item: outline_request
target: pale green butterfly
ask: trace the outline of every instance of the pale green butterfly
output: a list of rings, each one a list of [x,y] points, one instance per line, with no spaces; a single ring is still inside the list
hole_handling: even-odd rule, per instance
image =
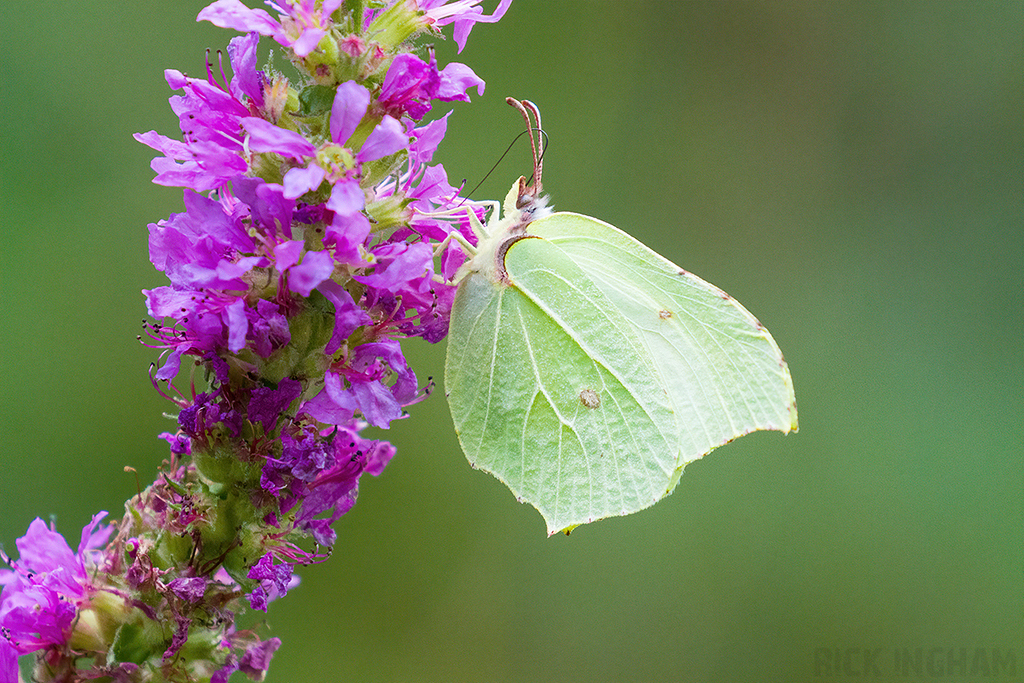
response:
[[[781,351],[765,327],[728,294],[675,265],[615,227],[591,217],[549,210],[540,192],[542,156],[532,134],[531,112],[540,131],[540,111],[531,102],[508,99],[525,117],[534,153],[534,184],[520,178],[505,198],[503,219],[494,201],[486,227],[471,215],[477,247],[453,234],[470,256],[455,277],[458,287],[451,314],[444,385],[459,441],[472,466],[491,473],[509,487],[520,502],[530,503],[542,513],[550,534],[613,515],[625,515],[650,506],[674,490],[685,465],[737,437],[756,430],[796,431],[798,424],[793,384]]]

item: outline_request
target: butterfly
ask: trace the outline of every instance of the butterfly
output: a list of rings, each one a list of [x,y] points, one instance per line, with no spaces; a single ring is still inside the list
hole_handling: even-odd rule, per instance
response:
[[[577,213],[553,212],[541,192],[542,153],[532,132],[541,129],[539,109],[531,101],[507,99],[526,119],[534,158],[533,183],[521,177],[506,196],[501,217],[494,201],[486,226],[470,214],[477,245],[455,236],[469,256],[454,278],[458,285],[450,320],[444,385],[459,443],[473,466],[493,474],[510,488],[519,501],[535,506],[545,519],[549,535],[612,515],[625,515],[650,506],[674,490],[685,465],[739,436],[758,430],[797,431],[797,411],[791,375],[779,347],[764,326],[730,295],[662,257],[617,227]]]

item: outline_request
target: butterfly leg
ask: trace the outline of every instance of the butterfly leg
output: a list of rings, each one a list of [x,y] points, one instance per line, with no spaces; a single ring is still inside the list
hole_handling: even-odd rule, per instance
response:
[[[440,256],[452,241],[457,242],[468,256],[472,256],[476,254],[476,247],[470,243],[466,237],[457,231],[453,231],[441,242],[434,248],[433,253],[434,257]]]
[[[423,213],[424,217],[437,218],[451,218],[465,212],[472,231],[477,238],[478,242],[490,235],[489,226],[498,222],[500,203],[493,200],[488,200],[475,203],[479,205],[483,205],[489,209],[489,214],[488,226],[482,224],[471,206],[466,205],[455,208],[437,212]],[[477,250],[458,230],[452,230],[447,237],[434,248],[434,257],[441,254],[451,241],[457,241],[469,257],[475,255]]]
[[[475,214],[471,214],[470,219],[471,226],[478,240],[490,236],[491,232],[489,227],[498,223],[500,216],[500,210],[501,204],[496,200],[485,200],[478,203],[489,209],[488,222],[486,226],[481,223],[476,217]]]
[[[448,234],[444,240],[437,244],[433,251],[433,257],[436,258],[442,255],[452,241],[456,242],[460,246],[467,257],[472,258],[477,252],[476,248],[459,230],[454,230]],[[471,226],[480,239],[478,230],[484,229],[473,212],[469,209],[468,213]],[[433,280],[443,284],[449,284],[441,275],[434,273]],[[455,284],[462,278],[457,276],[450,284]]]
[[[486,200],[473,203],[477,206],[484,206],[488,211],[488,222],[485,226],[477,216],[472,205],[464,205],[455,208],[437,212],[423,213],[425,217],[440,218],[454,218],[464,211],[468,219],[472,231],[477,238],[478,243],[491,235],[488,227],[498,225],[500,218],[500,203],[493,200]],[[458,243],[466,255],[470,258],[477,254],[477,249],[458,229],[450,231],[446,238],[434,247],[433,254],[434,259],[442,254],[452,241]],[[439,283],[446,283],[443,277],[436,274],[432,278]],[[455,279],[451,284],[455,284],[462,278],[457,275]]]

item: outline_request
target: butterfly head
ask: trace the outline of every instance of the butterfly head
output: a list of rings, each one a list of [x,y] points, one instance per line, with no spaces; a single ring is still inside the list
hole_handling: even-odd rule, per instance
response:
[[[548,205],[550,197],[539,193],[540,186],[538,181],[528,185],[526,180],[522,175],[510,190],[505,199],[503,207],[503,215],[510,220],[509,232],[523,231],[529,223],[552,213]]]
[[[518,110],[525,120],[533,157],[533,169],[532,182],[528,182],[524,177],[520,177],[510,190],[504,202],[504,214],[506,218],[513,217],[511,222],[513,231],[521,231],[531,222],[552,213],[548,206],[548,197],[541,194],[542,186],[542,169],[544,149],[541,145],[541,138],[535,137],[534,130],[543,135],[539,107],[528,100],[517,100],[513,98],[506,98],[506,102]]]

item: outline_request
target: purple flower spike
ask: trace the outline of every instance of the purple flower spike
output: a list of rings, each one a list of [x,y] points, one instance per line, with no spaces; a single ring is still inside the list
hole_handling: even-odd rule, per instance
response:
[[[351,180],[347,180],[334,185],[331,196],[326,203],[326,207],[336,213],[346,216],[354,214],[362,209],[364,205],[364,195],[357,181]]]
[[[268,552],[251,568],[247,575],[251,579],[259,580],[260,584],[249,594],[250,603],[253,609],[266,612],[268,602],[276,598],[285,596],[289,590],[292,573],[292,565],[287,563],[274,565],[272,553]]]
[[[229,87],[230,91],[236,100],[243,101],[243,97],[248,97],[254,106],[260,109],[264,106],[263,82],[262,73],[256,69],[259,37],[258,33],[252,32],[245,36],[237,37],[230,41],[227,49],[234,75]]]
[[[317,189],[326,177],[326,171],[321,167],[315,164],[311,164],[304,168],[298,167],[290,169],[284,176],[284,197],[291,199],[297,199],[307,192]]]
[[[494,12],[485,15],[480,0],[391,0],[369,3],[338,0],[264,0],[259,10],[240,0],[213,0],[197,19],[244,32],[229,43],[230,79],[218,56],[200,79],[165,71],[181,132],[180,141],[151,132],[135,136],[160,153],[152,163],[159,184],[183,187],[184,210],[149,226],[149,260],[169,278],[165,286],[143,291],[153,322],[147,324],[144,343],[159,350],[162,365],[150,372],[154,387],[174,404],[177,431],[161,434],[171,451],[155,482],[130,500],[113,542],[99,515],[84,530],[77,552],[38,519],[18,543],[22,557],[0,576],[0,683],[16,683],[18,654],[42,650],[35,669],[69,680],[135,681],[145,671],[158,671],[169,680],[226,683],[236,670],[261,681],[281,640],[262,639],[233,621],[245,605],[261,611],[299,585],[294,568],[326,560],[330,553],[305,550],[310,542],[329,547],[339,539],[331,526],[357,502],[362,474],[380,475],[396,452],[392,444],[362,436],[369,427],[386,428],[429,394],[404,356],[403,341],[416,335],[434,343],[445,337],[456,288],[448,282],[466,258],[457,241],[436,257],[437,245],[457,231],[473,243],[468,210],[483,220],[486,207],[459,196],[441,165],[429,166],[447,131],[449,112],[417,126],[438,102],[466,101],[485,84],[466,64],[439,66],[432,50],[417,58],[414,37],[452,24],[460,52],[474,24],[498,20],[512,0],[496,0]],[[279,42],[298,78],[257,64],[260,35]]]
[[[430,100],[434,98],[442,81],[436,66],[436,59],[431,51],[431,60],[428,64],[412,54],[402,54],[395,57],[385,77],[378,101],[385,111],[394,116],[401,116],[404,112],[414,119],[420,119],[431,109]]]
[[[410,146],[410,153],[415,163],[427,164],[432,158],[434,153],[447,132],[447,124],[451,111],[443,117],[418,128],[414,128],[411,133],[415,140]]]
[[[361,377],[352,378],[352,385],[350,391],[363,416],[369,424],[377,427],[388,428],[391,421],[400,418],[402,413],[401,407],[389,389],[380,383],[376,378],[364,382]]]
[[[279,11],[284,21],[280,22],[274,19],[265,10],[251,10],[237,0],[218,0],[199,13],[196,21],[208,21],[222,28],[230,28],[245,32],[254,31],[262,35],[272,36],[280,45],[291,48],[298,57],[306,57],[315,49],[331,24],[329,17],[341,4],[340,0],[324,0],[320,10],[315,9],[316,4],[314,0],[286,3],[285,8],[270,2],[266,3]]]
[[[327,280],[318,285],[317,290],[331,302],[335,310],[334,330],[331,340],[325,349],[325,353],[332,354],[340,348],[341,342],[348,338],[358,327],[369,324],[373,321],[366,312],[356,304],[350,293],[334,281]]]
[[[289,269],[289,286],[291,290],[305,297],[309,296],[313,289],[329,278],[335,268],[335,261],[331,254],[325,251],[318,252],[307,252],[301,264]]]
[[[184,96],[170,97],[171,107],[178,116],[184,140],[179,142],[153,132],[134,135],[136,139],[164,154],[163,158],[154,159],[151,166],[158,174],[154,182],[164,185],[190,187],[198,191],[214,189],[247,170],[248,166],[242,155],[242,139],[239,133],[239,120],[252,114],[250,103],[254,108],[263,107],[262,77],[255,69],[255,53],[256,35],[238,39],[229,50],[235,75],[227,89],[215,81],[209,66],[207,80],[186,77],[176,70],[165,70],[165,77],[171,89],[184,91]]]
[[[260,387],[253,389],[248,408],[248,415],[250,420],[261,423],[265,431],[269,431],[273,429],[284,410],[301,394],[302,386],[299,381],[289,378],[284,378],[278,384],[278,388]]]
[[[269,667],[272,657],[281,644],[281,639],[274,637],[254,645],[245,652],[239,663],[239,670],[246,674],[251,680],[262,680]]]
[[[197,603],[202,599],[207,583],[207,579],[200,577],[182,577],[171,581],[167,586],[170,591],[181,600],[190,603]]]
[[[404,114],[415,120],[422,118],[431,108],[431,100],[452,101],[469,101],[468,90],[473,87],[477,88],[478,96],[484,93],[484,83],[467,65],[456,63],[449,64],[439,73],[435,55],[431,51],[429,64],[410,54],[401,54],[394,59],[385,77],[378,103],[389,114],[398,117]]]
[[[457,101],[470,102],[468,90],[476,86],[478,96],[483,96],[486,84],[466,65],[459,63],[450,63],[440,73],[440,83],[436,95],[437,99],[444,101]]]

